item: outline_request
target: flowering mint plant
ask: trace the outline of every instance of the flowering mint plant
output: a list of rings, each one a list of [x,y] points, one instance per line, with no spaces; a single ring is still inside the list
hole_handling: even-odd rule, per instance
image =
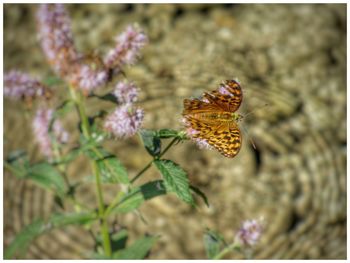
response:
[[[75,46],[68,14],[63,4],[43,4],[38,7],[36,19],[40,44],[48,62],[60,80],[60,85],[65,87],[66,98],[55,107],[59,99],[55,94],[57,88],[52,81],[42,81],[38,78],[16,70],[10,71],[4,74],[4,94],[6,98],[24,102],[32,118],[32,132],[42,156],[42,161],[31,163],[25,151],[15,151],[7,155],[4,163],[5,169],[13,175],[24,180],[31,180],[39,186],[53,192],[62,208],[46,219],[38,218],[21,230],[5,250],[5,258],[21,257],[34,239],[43,233],[69,225],[82,225],[95,236],[95,251],[92,247],[90,252],[91,258],[122,259],[142,259],[147,255],[158,238],[155,234],[141,237],[133,243],[124,242],[128,236],[126,229],[116,230],[109,225],[108,219],[117,214],[125,214],[136,210],[147,200],[163,195],[173,193],[181,200],[191,205],[196,206],[193,194],[198,195],[207,204],[206,196],[197,188],[191,185],[185,172],[177,163],[161,158],[171,147],[190,136],[189,132],[166,129],[158,130],[141,129],[145,111],[137,105],[138,91],[137,85],[131,81],[116,81],[124,67],[134,65],[140,56],[140,51],[148,41],[147,35],[138,25],[130,25],[119,35],[115,38],[115,46],[104,55],[89,56],[79,52]],[[137,134],[140,136],[147,152],[154,158],[135,175],[131,176],[116,155],[109,153],[102,145],[107,139],[124,140]],[[67,171],[67,165],[75,161],[81,155],[85,156],[85,161],[91,165],[96,191],[96,209],[88,209],[75,195],[75,191],[80,182],[72,182],[71,176]],[[115,109],[110,113],[87,116],[86,106],[92,97],[108,101],[115,104]],[[63,121],[67,113],[75,111],[80,120],[77,131],[81,134],[78,141],[73,141],[72,131],[67,130]],[[124,185],[111,203],[106,205],[103,194],[104,183]],[[137,180],[152,166],[160,172],[160,179],[137,185]],[[66,202],[73,204],[74,210],[67,210]],[[106,95],[98,95],[94,92],[98,89]],[[163,144],[166,140],[171,140],[165,148]],[[93,224],[98,224],[98,230],[92,228]],[[109,86],[114,86],[114,90],[108,92]]]
[[[208,258],[213,259],[220,259],[228,254],[233,251],[240,252],[248,259],[252,258],[253,251],[254,247],[258,244],[263,233],[265,227],[265,223],[263,219],[259,217],[259,219],[248,220],[244,221],[239,229],[230,243],[227,243],[222,236],[218,233],[212,230],[208,229],[204,235],[204,243]]]

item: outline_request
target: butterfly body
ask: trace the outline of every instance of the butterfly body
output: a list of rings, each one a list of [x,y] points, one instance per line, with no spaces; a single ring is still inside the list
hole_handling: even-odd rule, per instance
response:
[[[239,82],[232,80],[227,80],[226,82],[222,83],[218,89],[210,92],[205,92],[201,99],[184,99],[184,109],[183,114],[184,120],[189,136],[198,142],[205,143],[217,149],[224,156],[232,158],[238,154],[241,146],[241,134],[237,124],[242,119],[242,115],[234,112],[240,107],[242,99],[242,92]]]
[[[226,122],[239,121],[242,117],[243,116],[237,113],[225,112],[220,113],[214,112],[201,112],[203,113],[198,113],[190,114],[188,114],[194,118],[195,118],[204,122]]]

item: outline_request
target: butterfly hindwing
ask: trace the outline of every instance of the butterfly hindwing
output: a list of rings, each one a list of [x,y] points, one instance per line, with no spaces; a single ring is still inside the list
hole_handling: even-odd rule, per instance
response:
[[[237,125],[233,122],[227,122],[229,123],[224,123],[213,128],[212,136],[208,136],[207,140],[209,144],[215,148],[222,154],[227,157],[232,158],[237,155],[241,147],[241,136],[240,131]]]
[[[232,158],[237,155],[240,149],[241,145],[241,136],[240,131],[236,123],[232,122],[213,123],[209,122],[202,121],[192,117],[188,117],[186,120],[190,123],[191,128],[197,132],[192,135],[193,138],[197,138],[205,141],[211,146],[218,150],[222,154],[227,157]]]

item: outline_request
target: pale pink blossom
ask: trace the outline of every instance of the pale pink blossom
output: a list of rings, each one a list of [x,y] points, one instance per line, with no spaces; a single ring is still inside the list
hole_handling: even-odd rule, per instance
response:
[[[237,233],[235,237],[235,241],[240,244],[243,245],[253,246],[256,245],[261,237],[263,230],[264,230],[263,221],[254,219],[255,220],[247,220],[243,222],[241,227]]]
[[[132,103],[137,101],[138,91],[138,89],[136,85],[132,82],[129,82],[125,81],[123,82],[119,82],[115,87],[113,94],[117,99],[118,102],[123,104],[128,103]]]
[[[41,4],[37,12],[38,32],[39,40],[40,40],[42,48],[49,62],[56,73],[62,77],[66,77],[66,75],[70,73],[72,64],[80,57],[75,48],[71,28],[71,22],[68,14],[63,4]]]
[[[31,99],[39,97],[43,97],[48,94],[48,90],[44,84],[43,84],[37,79],[25,73],[15,70],[13,70],[4,74],[4,96],[11,98],[15,100],[24,99]]]
[[[115,38],[116,44],[114,48],[108,52],[104,60],[105,65],[109,68],[122,67],[120,66],[134,64],[139,56],[139,52],[142,47],[148,42],[148,38],[141,29],[137,26],[133,26],[129,25],[124,32],[119,35]]]
[[[115,136],[119,138],[125,138],[133,136],[137,132],[141,126],[144,116],[144,111],[140,108],[135,107],[132,103],[128,103],[117,107],[114,112],[107,116],[104,124],[104,128]]]
[[[39,108],[36,112],[35,116],[33,120],[32,126],[35,139],[38,144],[41,151],[47,158],[51,158],[53,153],[52,144],[52,140],[49,133],[50,123],[53,117],[53,110],[45,108]],[[64,129],[60,121],[59,120],[55,120],[52,127],[52,134],[55,140],[59,143],[65,143],[69,140],[69,135]]]
[[[107,70],[103,69],[95,69],[91,66],[87,64],[81,64],[77,66],[77,70],[76,72],[72,77],[74,80],[78,88],[84,91],[88,94],[89,93],[93,90],[107,83],[108,79],[108,75]]]

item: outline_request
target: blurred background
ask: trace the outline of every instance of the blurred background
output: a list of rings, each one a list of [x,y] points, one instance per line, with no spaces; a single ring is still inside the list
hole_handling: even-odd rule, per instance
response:
[[[244,140],[241,151],[233,160],[223,157],[216,151],[200,150],[190,142],[183,143],[170,150],[165,157],[178,163],[188,172],[191,183],[206,193],[210,204],[209,209],[202,203],[195,209],[181,202],[174,196],[159,197],[146,202],[140,210],[146,222],[133,213],[116,218],[120,226],[128,227],[132,240],[146,233],[162,235],[150,254],[149,259],[197,259],[206,258],[203,242],[203,234],[205,226],[221,232],[227,240],[231,240],[242,221],[263,216],[266,222],[266,231],[256,249],[255,257],[261,259],[346,259],[346,4],[291,5],[259,4],[222,5],[186,4],[113,4],[80,4],[66,6],[71,16],[76,45],[81,52],[104,52],[113,46],[113,37],[121,32],[130,23],[137,22],[149,36],[150,42],[142,51],[143,57],[135,66],[125,69],[126,76],[140,87],[140,104],[145,110],[144,128],[153,129],[166,128],[181,129],[181,115],[184,98],[202,95],[204,91],[216,89],[222,80],[238,78],[242,85],[244,97],[240,113],[254,112],[241,123],[249,133],[243,133]],[[6,71],[15,68],[43,78],[53,75],[37,40],[35,19],[36,5],[4,4],[4,67]],[[27,181],[21,181],[4,171],[4,244],[5,248],[18,231],[38,217],[44,218],[58,209],[51,195]],[[26,258],[55,259],[86,258],[93,247],[93,240],[83,228],[69,227],[53,231],[38,238],[29,248]],[[34,144],[31,129],[31,113],[26,113],[22,104],[4,99],[4,158],[14,149],[24,149],[29,152],[32,161],[40,160],[38,146]],[[120,158],[132,178],[150,159],[137,137],[113,142],[108,148]],[[90,170],[83,157],[68,169],[73,181],[90,174]],[[79,188],[79,197],[87,206],[96,207],[95,194],[90,183]],[[88,105],[90,114],[103,107],[112,109],[112,105],[93,101]],[[72,113],[64,121],[65,128],[74,132],[76,116]],[[150,169],[138,183],[160,177],[156,169]],[[116,189],[107,185],[105,192],[107,202],[114,197]],[[65,97],[64,88],[55,90],[57,97]],[[240,258],[240,255],[232,253],[228,258]],[[255,142],[256,150],[252,147],[249,137]]]

